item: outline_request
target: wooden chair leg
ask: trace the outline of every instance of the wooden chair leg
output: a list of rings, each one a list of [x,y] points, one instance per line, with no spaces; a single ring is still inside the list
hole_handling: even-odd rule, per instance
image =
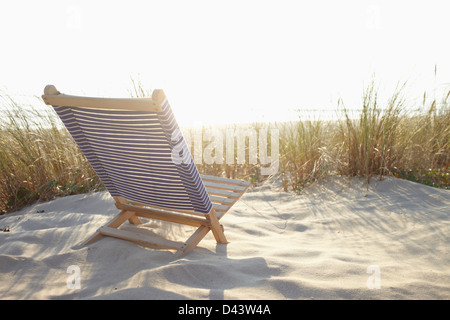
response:
[[[128,219],[131,224],[137,225],[142,224],[142,223],[138,217],[136,216],[138,215],[133,215]],[[116,206],[117,208],[117,204],[128,204],[128,202],[125,198],[121,197],[114,197],[114,199],[116,202]]]
[[[180,257],[185,254],[194,249],[198,244],[206,235],[210,230],[210,228],[206,226],[200,226],[190,237],[180,249],[175,253],[175,257]]]
[[[215,238],[218,243],[223,244],[228,243],[224,233],[223,227],[220,223],[213,208],[207,216],[208,221],[210,222],[211,226],[202,225],[197,229],[179,250],[175,253],[175,257],[180,257],[185,254],[194,249],[202,239],[206,236],[209,231],[212,231]]]
[[[214,209],[207,215],[207,218],[211,224],[211,231],[212,231],[215,238],[218,243],[224,244],[228,243],[228,242],[224,233],[223,226],[221,225],[220,224],[215,212]]]
[[[112,228],[117,228],[121,225],[127,220],[132,219],[133,216],[135,216],[135,213],[130,211],[121,211],[116,217],[109,222],[106,226]],[[103,236],[98,232],[96,232],[96,233],[86,240],[83,245],[87,245],[96,241],[100,239]]]
[[[135,214],[128,219],[128,220],[131,224],[138,225],[142,224],[141,220],[140,220],[136,214]]]

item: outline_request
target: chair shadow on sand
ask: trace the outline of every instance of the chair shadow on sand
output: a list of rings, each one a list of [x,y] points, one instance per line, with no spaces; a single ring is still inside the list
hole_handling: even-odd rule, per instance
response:
[[[228,244],[217,244],[215,253],[207,253],[214,255],[215,259],[209,259],[206,262],[188,257],[183,261],[164,269],[163,273],[165,278],[172,283],[183,286],[202,290],[209,290],[208,296],[203,297],[206,299],[215,300],[234,299],[239,295],[231,294],[231,298],[224,295],[227,290],[238,289],[245,290],[245,286],[254,289],[263,285],[267,279],[280,274],[279,268],[272,268],[268,266],[265,259],[261,257],[256,257],[237,259],[232,259],[228,257]],[[258,297],[253,296],[248,299],[257,299]],[[238,294],[241,296],[247,296],[244,294]]]
[[[84,279],[85,283],[97,284],[95,289],[93,285],[88,285],[85,290],[81,290],[78,294],[62,297],[63,299],[79,297],[85,299],[142,299],[175,300],[200,299],[221,300],[226,299],[225,294],[226,290],[249,287],[253,288],[264,285],[265,280],[280,274],[279,268],[270,268],[263,257],[240,258],[232,259],[228,256],[228,244],[216,244],[215,250],[211,250],[211,245],[207,248],[200,246],[188,254],[180,258],[176,258],[173,252],[162,249],[151,248],[131,242],[116,239],[108,237],[104,237],[86,249],[78,245],[73,247],[74,250],[87,250],[86,266],[81,268],[89,269],[89,279]],[[141,228],[157,230],[162,237],[178,236],[183,227],[152,220],[143,224]],[[210,243],[215,239],[210,235],[206,241]],[[124,229],[137,227],[124,225]],[[123,289],[124,284],[129,287]]]

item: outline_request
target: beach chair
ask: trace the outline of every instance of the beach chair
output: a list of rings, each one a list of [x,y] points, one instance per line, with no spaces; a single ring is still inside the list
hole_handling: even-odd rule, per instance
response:
[[[121,212],[92,236],[84,244],[89,244],[105,236],[127,240],[153,247],[176,250],[175,255],[179,257],[195,248],[208,232],[212,231],[216,241],[221,244],[227,243],[223,227],[219,221],[244,193],[249,186],[250,182],[199,174],[164,93],[162,90],[154,90],[151,98],[109,98],[85,97],[62,94],[51,84],[44,88],[43,102],[52,106],[91,165],[115,201],[115,205]],[[156,235],[152,232],[143,233],[141,227],[119,228],[127,220],[133,225],[142,224],[140,218],[154,219],[196,227],[195,232],[184,242],[170,240]]]

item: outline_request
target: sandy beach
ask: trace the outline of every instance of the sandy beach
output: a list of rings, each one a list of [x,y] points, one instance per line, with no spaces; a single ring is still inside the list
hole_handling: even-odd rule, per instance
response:
[[[178,259],[174,257],[173,251],[153,249],[130,242],[106,237],[88,246],[79,245],[118,212],[108,192],[92,193],[65,197],[27,207],[20,211],[0,216],[0,299],[236,299],[267,300],[292,299],[450,299],[450,191],[389,177],[381,181],[373,177],[367,190],[364,179],[356,178],[332,177],[327,180],[313,184],[299,194],[282,192],[277,181],[268,181],[263,185],[251,188],[222,219],[229,245],[217,245],[212,234],[208,234],[195,250]],[[180,240],[187,238],[191,230],[189,226],[178,227],[147,220],[139,228],[153,228],[167,237]],[[136,228],[126,223],[122,228]]]

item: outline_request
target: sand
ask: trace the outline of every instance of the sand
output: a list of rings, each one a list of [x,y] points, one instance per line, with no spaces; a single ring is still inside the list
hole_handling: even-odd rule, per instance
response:
[[[103,192],[71,196],[29,206],[21,211],[0,216],[0,268],[0,299],[250,299],[254,300],[307,299],[450,299],[450,191],[430,187],[389,177],[381,181],[372,178],[368,191],[363,179],[333,177],[325,181],[311,185],[300,194],[281,192],[277,181],[270,181],[261,186],[250,189],[222,220],[230,244],[218,246],[210,233],[194,251],[178,259],[174,258],[173,251],[152,249],[130,242],[106,237],[88,246],[79,245],[117,212],[109,193]],[[157,227],[165,236],[179,240],[187,238],[193,229],[145,220],[143,228]]]

